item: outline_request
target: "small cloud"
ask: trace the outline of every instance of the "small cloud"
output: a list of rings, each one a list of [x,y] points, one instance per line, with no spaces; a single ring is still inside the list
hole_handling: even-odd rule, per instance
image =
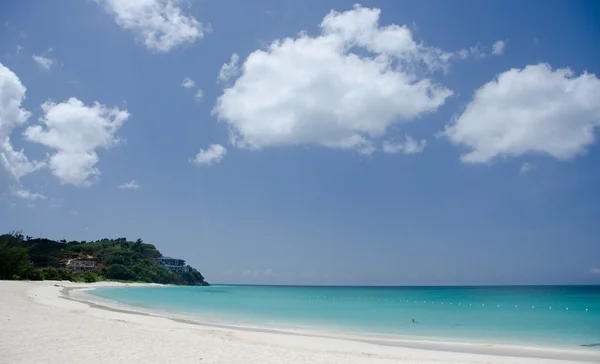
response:
[[[34,204],[28,204],[27,207],[32,209],[35,208],[36,205]]]
[[[521,165],[519,172],[519,174],[525,174],[532,170],[533,168],[534,167],[530,164],[526,162]]]
[[[12,188],[12,194],[17,197],[20,198],[34,201],[39,199],[44,201],[47,197],[41,194],[32,192],[22,188]]]
[[[246,270],[242,272],[242,276],[249,277],[256,277],[261,275],[266,276],[271,275],[273,272],[274,271],[270,268],[267,269],[263,271],[255,270]],[[234,273],[231,270],[227,272],[230,273],[228,272]]]
[[[591,268],[590,271],[591,274],[600,274],[600,268]]]
[[[178,5],[183,1],[164,0],[123,1],[119,0],[95,0],[104,7],[106,11],[114,16],[116,24],[122,28],[135,34],[136,39],[142,43],[147,48],[153,51],[164,53],[184,45],[193,43],[198,40],[203,38],[205,34],[212,30],[210,24],[202,24],[191,15],[186,14],[186,10]]]
[[[256,277],[258,275],[258,271],[246,270],[244,272],[243,270],[242,276],[249,277],[249,276]]]
[[[51,198],[50,203],[48,207],[50,209],[55,209],[61,207],[62,203],[62,199],[58,200],[53,198]]]
[[[16,207],[18,205],[15,203],[11,203],[10,206],[12,208]]]
[[[139,186],[135,180],[131,180],[131,181],[122,185],[118,186],[118,188],[123,189],[138,189],[139,187]]]
[[[17,43],[16,50],[16,54],[18,55],[23,48],[18,44]]]
[[[504,52],[505,46],[505,42],[501,40],[498,40],[493,44],[492,55],[502,55]]]
[[[384,142],[382,148],[384,153],[392,154],[396,154],[400,153],[407,154],[415,154],[423,152],[427,143],[425,139],[418,141],[407,135],[405,139],[404,143],[400,142],[394,142],[388,141]]]
[[[51,59],[43,56],[33,55],[33,59],[42,69],[49,70],[52,66],[54,62],[55,61]]]
[[[219,72],[218,81],[221,82],[225,82],[236,76],[239,72],[238,67],[239,57],[237,53],[233,53],[228,63],[223,64]]]
[[[206,150],[202,149],[200,151],[195,157],[192,161],[199,165],[205,165],[209,166],[213,164],[218,163],[223,159],[226,153],[226,148],[219,144],[214,144],[209,146]]]
[[[195,86],[195,82],[191,79],[189,77],[185,77],[181,84],[182,87],[187,88],[192,88]]]
[[[201,102],[204,97],[204,91],[202,89],[198,89],[195,94],[195,98],[197,102]]]
[[[71,210],[70,209],[69,214],[76,216],[80,215],[78,214],[80,213],[76,210]]]

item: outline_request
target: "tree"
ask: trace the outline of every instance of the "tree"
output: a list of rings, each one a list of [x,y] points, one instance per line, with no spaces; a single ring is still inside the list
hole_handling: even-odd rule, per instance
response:
[[[110,279],[125,280],[132,280],[135,276],[135,274],[128,268],[123,265],[119,264],[116,264],[109,266],[106,271],[106,277]]]
[[[27,248],[23,244],[23,235],[19,233],[20,234],[12,234],[0,236],[0,279],[12,279],[16,277],[20,278],[20,277],[30,265],[29,262],[29,258]]]

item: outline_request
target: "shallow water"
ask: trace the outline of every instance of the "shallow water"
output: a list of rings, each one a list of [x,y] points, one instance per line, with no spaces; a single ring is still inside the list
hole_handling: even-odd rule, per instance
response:
[[[236,325],[343,332],[364,335],[395,335],[421,339],[513,344],[535,346],[570,348],[585,348],[600,351],[600,286],[459,287],[303,287],[281,286],[213,286],[209,287],[149,287],[103,288],[87,292],[100,298],[142,308],[148,311],[168,312],[191,319]]]

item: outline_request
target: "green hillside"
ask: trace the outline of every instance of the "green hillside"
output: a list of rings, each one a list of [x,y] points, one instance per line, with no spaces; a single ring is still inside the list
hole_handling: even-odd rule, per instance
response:
[[[63,280],[93,282],[99,280],[113,280],[182,285],[208,285],[199,271],[190,266],[187,273],[179,274],[170,272],[156,262],[156,258],[163,257],[154,245],[145,243],[140,239],[134,242],[125,238],[111,239],[104,239],[92,242],[80,241],[55,241],[43,238],[37,239],[26,237],[19,233],[11,233],[0,236],[0,279]],[[68,261],[75,259],[82,259],[94,261],[97,265],[93,272],[79,273],[73,273],[65,268]]]

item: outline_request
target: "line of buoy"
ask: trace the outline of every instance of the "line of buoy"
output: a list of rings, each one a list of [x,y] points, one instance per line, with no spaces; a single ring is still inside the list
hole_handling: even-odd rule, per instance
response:
[[[326,296],[300,296],[300,298],[320,298],[327,299],[328,297]],[[387,301],[396,302],[396,299],[391,299],[385,298],[382,300]],[[339,299],[352,299],[352,297],[337,297]],[[336,296],[332,296],[334,297],[329,297],[331,299],[336,299]],[[383,299],[381,298],[376,298],[376,300],[380,301]],[[584,311],[589,312],[589,308],[586,308]],[[435,301],[431,301],[431,304],[435,304]],[[443,300],[441,303],[443,306],[445,303]],[[462,303],[456,303],[459,307]],[[485,305],[483,302],[481,305],[483,308]],[[570,310],[568,307],[564,309],[568,311]],[[402,303],[402,300],[398,300],[399,303]],[[424,304],[427,304],[427,301],[423,301]],[[548,309],[552,309],[552,306],[549,306]],[[518,304],[513,307],[518,308]],[[534,305],[530,308],[535,309]],[[450,302],[450,305],[453,305],[453,302]],[[500,304],[497,304],[497,307],[500,307]],[[413,302],[418,303],[418,300]],[[472,303],[470,303],[469,306],[472,306]],[[364,300],[368,299],[366,296]],[[405,302],[409,302],[407,299]]]

